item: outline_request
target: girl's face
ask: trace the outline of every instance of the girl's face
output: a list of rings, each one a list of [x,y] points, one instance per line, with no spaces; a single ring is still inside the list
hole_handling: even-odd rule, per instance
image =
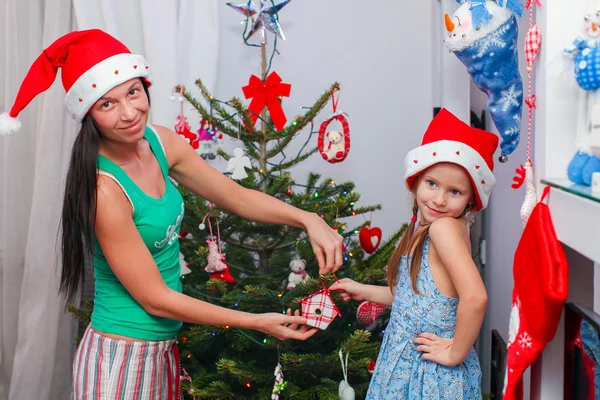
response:
[[[423,224],[429,224],[441,217],[447,217],[458,218],[463,214],[467,206],[474,201],[474,195],[470,178],[467,172],[461,167],[455,164],[449,163],[439,163],[429,168],[420,175],[415,190],[415,196],[419,210],[421,214],[421,220]]]
[[[97,124],[105,140],[120,143],[136,143],[144,136],[145,128],[147,122],[149,106],[148,99],[139,78],[134,78],[115,87],[108,92],[93,105],[89,112]]]

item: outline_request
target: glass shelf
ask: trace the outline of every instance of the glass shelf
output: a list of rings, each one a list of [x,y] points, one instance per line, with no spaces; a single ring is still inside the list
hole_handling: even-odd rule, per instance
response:
[[[542,179],[540,183],[562,190],[580,197],[600,203],[600,194],[593,194],[590,186],[587,186],[575,184],[566,178],[550,178],[546,179]]]

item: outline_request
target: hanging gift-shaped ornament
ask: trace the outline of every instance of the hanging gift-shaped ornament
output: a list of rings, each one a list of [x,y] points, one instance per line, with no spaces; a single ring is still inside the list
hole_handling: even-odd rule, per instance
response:
[[[197,131],[200,145],[197,151],[200,156],[204,159],[214,160],[216,157],[214,150],[214,146],[215,142],[213,132],[209,128],[208,122],[205,120],[200,121],[200,127]]]
[[[291,84],[283,83],[277,72],[271,72],[264,82],[259,77],[252,75],[249,80],[249,84],[242,88],[244,95],[246,99],[252,98],[248,108],[251,120],[255,124],[263,109],[266,107],[272,119],[275,130],[279,131],[283,129],[287,121],[287,119],[282,108],[280,99],[283,97],[289,97],[291,90]]]
[[[198,140],[198,135],[192,132],[189,124],[184,114],[183,105],[184,100],[183,93],[184,89],[185,89],[183,85],[179,85],[178,87],[173,88],[171,96],[171,102],[176,100],[180,102],[180,112],[177,118],[177,122],[174,128],[175,132],[181,137],[195,149],[198,149],[199,145]],[[177,88],[179,88],[179,92],[176,97]]]
[[[333,114],[323,122],[320,126],[318,137],[318,149],[323,159],[331,163],[337,163],[343,161],[348,155],[350,148],[350,130],[346,113],[337,110],[339,98],[335,99],[334,90],[332,90],[332,96]],[[329,124],[335,120],[342,124],[342,132],[333,130],[327,131]],[[327,144],[325,141],[327,138]]]
[[[322,281],[323,289],[310,295],[299,301],[302,305],[302,316],[307,320],[306,325],[318,328],[318,329],[325,330],[336,317],[341,315],[328,289]]]

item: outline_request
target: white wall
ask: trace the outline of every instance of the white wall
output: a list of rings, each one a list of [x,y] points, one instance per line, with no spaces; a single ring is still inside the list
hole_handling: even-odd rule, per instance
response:
[[[356,189],[362,196],[358,205],[382,203],[384,210],[373,214],[373,223],[382,228],[385,238],[410,218],[411,205],[403,183],[403,158],[407,151],[419,144],[423,133],[432,117],[432,64],[431,1],[403,2],[389,0],[360,5],[342,0],[304,0],[290,2],[279,14],[281,25],[287,40],[278,42],[279,55],[274,57],[273,68],[285,82],[292,84],[291,96],[282,101],[288,121],[302,112],[298,107],[311,105],[335,80],[341,83],[340,108],[349,114],[352,144],[349,155],[344,162],[334,165],[326,162],[316,154],[292,171],[297,183],[304,183],[306,174],[310,171],[319,172],[339,182],[351,180],[357,185]],[[241,38],[243,16],[222,3],[220,11],[220,50],[216,98],[227,100],[234,96],[242,97],[241,87],[246,85],[251,74],[260,75],[260,51],[244,45]],[[308,132],[296,139],[293,148],[297,150],[306,140]],[[329,105],[314,123],[319,124],[332,112]],[[314,135],[311,144],[316,145],[318,137]],[[356,224],[363,222],[362,217],[357,217]],[[234,148],[234,142],[225,147]],[[288,157],[295,153],[290,150]]]

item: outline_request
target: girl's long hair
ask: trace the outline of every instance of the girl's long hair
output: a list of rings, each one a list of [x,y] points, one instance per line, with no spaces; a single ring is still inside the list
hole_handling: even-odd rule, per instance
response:
[[[94,230],[96,218],[97,184],[97,159],[99,148],[103,138],[96,122],[88,112],[84,118],[79,132],[73,146],[66,181],[63,203],[61,223],[61,237],[62,269],[60,281],[60,292],[66,294],[68,302],[72,300],[84,284],[85,269],[87,264],[91,263],[94,246]],[[142,85],[150,103],[147,83],[142,79]]]

